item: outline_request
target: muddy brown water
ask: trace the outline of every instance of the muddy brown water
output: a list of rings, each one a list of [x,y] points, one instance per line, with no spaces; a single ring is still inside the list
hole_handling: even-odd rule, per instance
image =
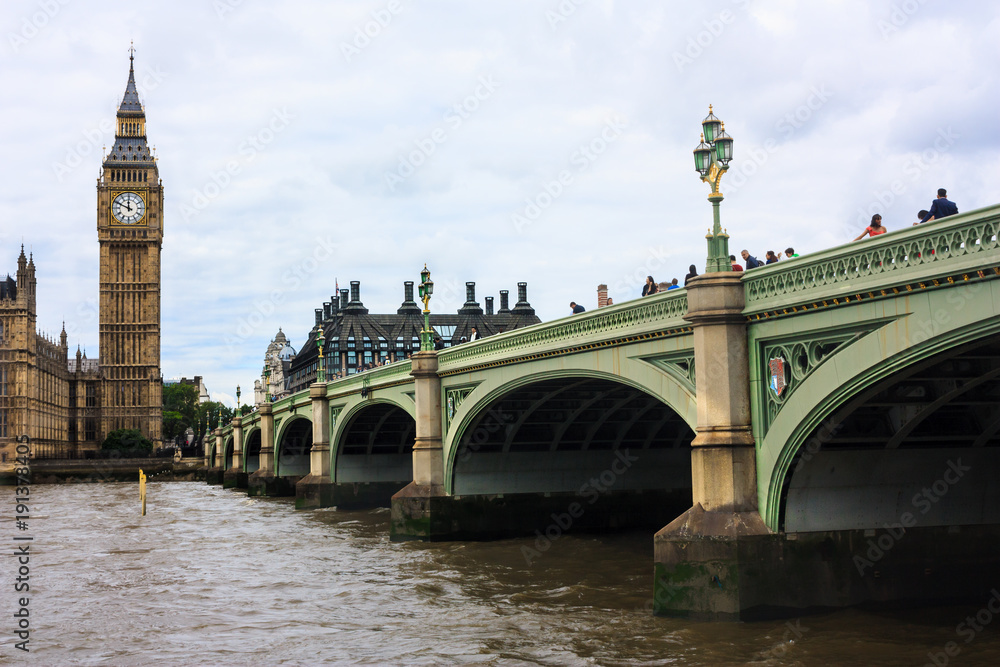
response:
[[[336,510],[296,511],[290,499],[249,499],[244,493],[188,482],[159,483],[149,482],[147,516],[140,517],[137,484],[33,485],[28,532],[18,531],[10,518],[0,536],[10,546],[15,535],[31,535],[29,654],[15,649],[16,563],[12,555],[0,561],[3,606],[0,624],[0,662],[45,665],[77,664],[242,665],[386,664],[555,665],[934,665],[1000,665],[1000,615],[975,631],[958,625],[987,607],[983,604],[881,612],[847,610],[787,620],[751,623],[699,623],[651,616],[652,535],[648,533],[561,537],[529,565],[521,550],[534,540],[516,539],[490,542],[394,543],[388,539],[389,510],[343,512]],[[0,489],[11,518],[14,507],[14,488]],[[955,642],[956,655],[944,653],[949,642]]]

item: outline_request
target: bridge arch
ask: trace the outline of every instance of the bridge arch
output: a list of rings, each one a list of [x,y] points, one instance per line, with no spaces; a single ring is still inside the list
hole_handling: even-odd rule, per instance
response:
[[[232,435],[225,437],[223,451],[224,452],[223,459],[223,469],[229,469],[232,465],[232,461],[234,450],[234,439]]]
[[[1000,523],[1000,493],[991,487],[1000,470],[1000,323],[993,317],[932,337],[908,338],[900,353],[883,355],[892,332],[874,332],[838,352],[836,357],[846,353],[861,370],[845,380],[843,375],[850,362],[824,364],[808,377],[784,405],[767,434],[757,467],[764,519],[772,529],[790,532],[878,528],[897,523],[907,512],[922,526]],[[932,499],[922,494],[938,485]],[[877,359],[864,368],[861,359]],[[887,327],[897,332],[901,327],[898,322]]]
[[[546,371],[524,376],[495,386],[478,385],[464,400],[454,416],[445,441],[446,461],[445,482],[447,491],[455,495],[514,493],[578,493],[590,479],[609,481],[614,476],[613,490],[678,489],[687,497],[681,511],[690,506],[691,471],[690,448],[695,420],[694,401],[676,407],[659,392],[639,381],[613,373],[576,369]]]
[[[244,447],[243,468],[244,472],[249,473],[255,472],[260,468],[261,431],[260,426],[250,429],[245,437]]]
[[[415,435],[414,407],[388,399],[376,398],[358,403],[345,410],[334,426],[331,473],[335,483],[398,483],[400,488],[412,480],[412,451]]]
[[[310,473],[310,452],[312,444],[312,422],[308,417],[301,415],[290,415],[281,423],[279,432],[276,437],[275,452],[275,475],[282,477],[305,476]]]

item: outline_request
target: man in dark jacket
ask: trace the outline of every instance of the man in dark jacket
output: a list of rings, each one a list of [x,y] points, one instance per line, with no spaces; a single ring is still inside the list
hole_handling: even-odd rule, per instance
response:
[[[958,213],[957,205],[953,202],[947,199],[947,194],[946,189],[942,188],[937,190],[937,198],[933,201],[928,213],[919,221],[922,223],[932,219],[937,220]]]
[[[754,257],[750,255],[748,251],[745,249],[740,252],[742,256],[745,261],[745,266],[746,270],[748,270],[762,266],[763,264],[758,260]]]
[[[582,306],[574,302],[570,302],[570,306],[572,310],[572,314],[577,314],[585,312],[585,308]]]

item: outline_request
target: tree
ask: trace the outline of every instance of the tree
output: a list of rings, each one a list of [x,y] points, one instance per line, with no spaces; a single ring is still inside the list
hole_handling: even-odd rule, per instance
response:
[[[197,430],[195,426],[199,397],[198,388],[189,384],[177,383],[163,386],[163,435],[165,440],[172,441],[176,436],[184,433],[188,427]]]
[[[131,451],[140,450],[153,451],[153,443],[148,439],[137,429],[118,429],[111,431],[103,442],[101,448],[107,450],[127,450]]]

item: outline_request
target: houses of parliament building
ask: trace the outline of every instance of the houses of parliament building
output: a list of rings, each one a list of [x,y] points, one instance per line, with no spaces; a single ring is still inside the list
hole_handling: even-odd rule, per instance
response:
[[[136,89],[132,54],[127,88],[118,110],[114,143],[104,160],[97,186],[97,235],[100,248],[99,359],[88,359],[79,350],[71,357],[65,327],[57,340],[50,340],[36,331],[36,268],[33,256],[26,256],[22,245],[15,275],[0,280],[0,449],[10,461],[15,438],[26,435],[43,450],[75,452],[98,448],[109,432],[123,428],[138,429],[157,446],[162,442],[162,382],[160,368],[160,258],[163,229],[163,189],[155,159],[147,142],[145,114]]]

